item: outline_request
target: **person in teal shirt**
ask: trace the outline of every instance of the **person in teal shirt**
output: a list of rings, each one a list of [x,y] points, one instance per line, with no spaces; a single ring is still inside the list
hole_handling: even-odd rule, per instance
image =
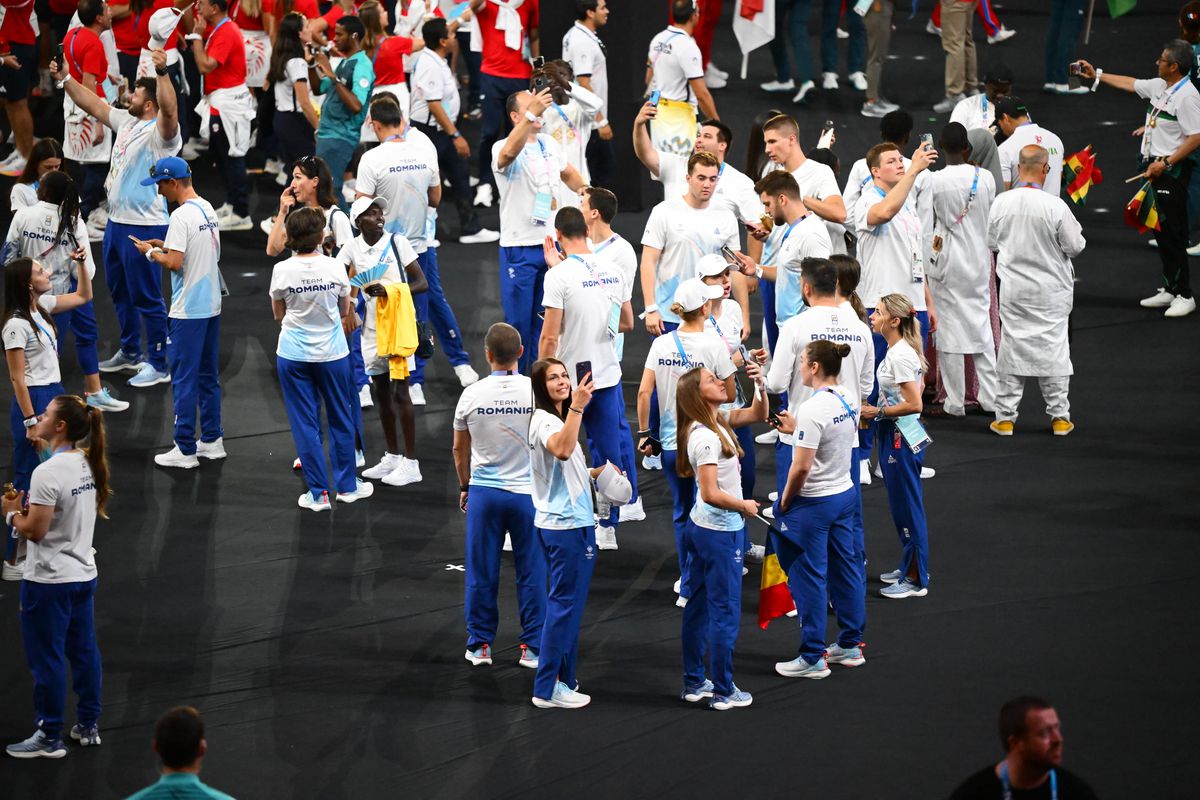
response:
[[[153,748],[162,763],[162,774],[158,782],[130,796],[127,800],[235,800],[231,796],[211,788],[199,780],[201,765],[207,748],[203,718],[194,707],[175,707],[164,714],[155,724]]]
[[[342,195],[343,176],[360,140],[360,132],[367,113],[367,102],[374,84],[374,73],[372,62],[362,48],[365,29],[358,17],[346,16],[338,20],[335,27],[334,46],[345,57],[334,71],[326,53],[318,51],[310,68],[310,84],[319,82],[318,93],[325,95],[316,136],[316,154],[326,162],[332,174],[334,190],[340,206],[346,211],[347,205]]]

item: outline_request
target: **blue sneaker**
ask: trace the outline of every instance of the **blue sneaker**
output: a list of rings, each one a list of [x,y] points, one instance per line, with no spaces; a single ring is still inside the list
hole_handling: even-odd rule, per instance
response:
[[[144,363],[139,366],[135,375],[128,381],[128,385],[137,388],[143,388],[162,383],[166,383],[170,382],[171,378],[170,374],[166,372],[159,372],[150,363]]]
[[[885,597],[891,599],[901,599],[909,597],[922,597],[928,595],[928,588],[920,586],[906,578],[892,585],[886,586],[880,590],[880,594]]]
[[[707,679],[701,684],[690,687],[686,685],[680,695],[681,700],[691,703],[696,703],[703,699],[713,698],[714,686],[712,681]]]
[[[93,746],[101,744],[101,738],[98,730],[98,726],[94,724],[90,726],[85,727],[77,723],[72,728],[69,733],[70,738],[79,742],[81,746]]]
[[[730,695],[714,695],[709,704],[710,708],[717,710],[727,710],[733,708],[737,708],[746,707],[752,704],[753,699],[751,693],[738,689],[735,684]]]
[[[889,585],[899,583],[904,577],[904,573],[899,569],[897,569],[892,571],[880,574],[879,579],[881,582]]]
[[[116,372],[126,370],[137,370],[140,366],[142,362],[140,357],[131,357],[126,355],[122,350],[118,350],[111,358],[98,363],[99,370],[102,372]]]
[[[840,664],[846,667],[856,667],[865,663],[865,658],[863,655],[861,646],[856,646],[848,648],[843,648],[836,643],[828,646],[825,656],[826,664]]]
[[[569,688],[560,681],[555,684],[550,700],[534,696],[530,700],[535,707],[546,709],[555,708],[578,709],[590,704],[590,696]]]
[[[825,658],[818,658],[816,662],[811,664],[799,656],[791,661],[776,663],[775,670],[780,675],[786,677],[817,679],[822,679],[829,676],[831,672],[828,668]]]
[[[492,664],[492,659],[490,653],[490,648],[488,644],[483,644],[473,650],[469,649],[465,652],[464,658],[475,666]]]
[[[87,394],[86,401],[87,405],[108,412],[118,412],[126,410],[129,406],[129,402],[118,400],[112,396],[108,388],[104,387],[98,392]]]
[[[530,648],[526,644],[521,644],[518,665],[522,667],[536,670],[539,666],[539,658],[538,653]]]
[[[67,750],[61,738],[52,740],[39,729],[30,737],[22,742],[7,746],[6,751],[10,756],[23,759],[42,758],[62,758],[67,754]]]

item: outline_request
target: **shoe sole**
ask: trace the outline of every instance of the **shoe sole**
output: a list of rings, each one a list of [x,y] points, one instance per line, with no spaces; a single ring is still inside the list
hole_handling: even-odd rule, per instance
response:
[[[549,701],[532,696],[531,701],[534,706],[541,709],[554,709],[558,708],[567,709],[575,709],[582,708],[589,704],[591,700],[577,704],[571,704],[560,702]]]
[[[750,706],[752,704],[752,700],[747,701],[737,701],[715,702],[709,704],[711,709],[721,711],[736,708],[741,708]]]
[[[535,660],[527,660],[519,659],[517,663],[519,667],[536,670],[539,666],[539,661]]]
[[[989,426],[989,430],[997,435],[1004,437],[1010,437],[1014,435],[1014,430],[1001,430],[991,426]]]
[[[87,403],[88,406],[109,413],[118,413],[127,410],[130,404],[127,402],[123,402],[118,405],[104,405]]]
[[[644,511],[633,513],[627,515],[623,514],[619,516],[619,521],[623,523],[628,522],[644,521],[646,519],[646,515]]]
[[[900,582],[900,578],[892,578],[881,575],[879,577],[880,582],[889,585],[893,585]]]
[[[865,664],[865,657],[858,657],[858,658],[839,660],[831,660],[827,658],[827,664],[839,664],[845,667],[851,668],[860,666]]]
[[[406,480],[402,482],[397,482],[389,481],[386,477],[380,480],[383,483],[390,486],[399,487],[421,482],[424,478],[418,477],[412,480]]]
[[[898,593],[888,593],[886,594],[881,590],[880,594],[886,598],[891,599],[904,599],[910,597],[925,597],[928,593],[928,588],[922,588],[920,589],[906,592],[902,594]]]
[[[335,497],[335,502],[341,502],[347,504],[351,504],[360,500],[368,499],[371,495],[344,495],[340,494]]]
[[[194,463],[163,463],[156,460],[155,461],[156,466],[167,468],[186,469],[188,470],[198,468],[199,465],[198,460]]]
[[[168,377],[154,380],[155,381],[149,382],[135,383],[131,381],[127,381],[127,385],[133,388],[148,388],[152,386],[164,383],[170,383],[171,379],[169,375]]]
[[[98,735],[94,738],[84,738],[72,730],[69,734],[71,739],[77,741],[82,747],[93,746],[101,745],[101,740]]]
[[[696,694],[682,694],[681,699],[685,702],[692,703],[696,703],[708,698],[710,701],[713,696],[713,692],[709,691],[710,692],[703,692]]]
[[[127,371],[136,372],[138,364],[125,364],[118,366],[106,366],[103,364],[99,364],[99,371],[105,373],[113,373]]]
[[[488,666],[492,665],[492,658],[478,659],[469,657],[465,657],[465,660],[472,664],[474,666]]]
[[[1071,426],[1073,427],[1063,430],[1053,430],[1052,432],[1054,436],[1064,437],[1068,435],[1073,432],[1075,426]]]
[[[205,454],[198,451],[197,453],[197,457],[209,460],[221,460],[227,458],[227,453],[223,452],[216,454]]]
[[[329,511],[331,507],[329,504],[314,505],[303,505],[298,503],[298,506],[303,509],[318,512]]]
[[[776,673],[784,677],[793,678],[823,679],[829,676],[832,672],[827,668],[822,671],[806,671],[802,673],[791,673],[784,670],[777,664],[775,668]]]
[[[67,755],[66,749],[62,749],[64,750],[47,752],[43,751],[27,752],[16,752],[9,750],[6,751],[9,756],[20,759],[31,759],[40,758],[61,759]]]

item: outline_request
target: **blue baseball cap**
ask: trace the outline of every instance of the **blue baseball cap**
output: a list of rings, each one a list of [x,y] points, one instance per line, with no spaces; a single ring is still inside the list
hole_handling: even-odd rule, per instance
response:
[[[187,178],[192,177],[188,163],[177,155],[160,159],[151,167],[150,176],[139,183],[144,186],[149,186],[165,180]]]

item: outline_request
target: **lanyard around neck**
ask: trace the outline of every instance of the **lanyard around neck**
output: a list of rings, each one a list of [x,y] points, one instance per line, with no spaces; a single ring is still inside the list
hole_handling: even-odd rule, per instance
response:
[[[1007,763],[1004,763],[1001,767],[1000,775],[1003,791],[1003,796],[1004,800],[1012,800],[1013,796],[1012,792],[1012,788],[1009,781]],[[1049,776],[1051,795],[1051,800],[1057,800],[1057,778],[1056,771],[1051,769]]]
[[[596,254],[600,253],[621,237],[615,231],[610,237],[592,251]]]

